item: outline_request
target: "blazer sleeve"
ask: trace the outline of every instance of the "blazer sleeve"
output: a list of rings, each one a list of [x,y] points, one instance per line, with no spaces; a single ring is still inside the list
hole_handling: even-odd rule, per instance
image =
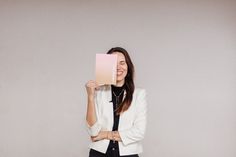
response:
[[[146,92],[145,90],[141,90],[139,96],[138,94],[136,105],[137,109],[137,113],[135,117],[135,119],[133,125],[130,129],[119,131],[119,134],[121,138],[123,144],[126,145],[139,141],[141,141],[144,137],[145,132],[146,128],[147,116],[147,105],[146,96]]]
[[[84,121],[86,121],[86,125],[87,131],[90,136],[97,136],[101,129],[102,129],[102,125],[100,123],[99,109],[97,101],[97,95],[95,98],[95,107],[96,117],[97,121],[91,126],[88,124],[86,120]]]

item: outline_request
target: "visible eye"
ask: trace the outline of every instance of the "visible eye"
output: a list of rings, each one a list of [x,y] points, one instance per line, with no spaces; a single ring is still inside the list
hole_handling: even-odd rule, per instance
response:
[[[120,63],[121,65],[125,65],[127,63],[125,61],[121,61]]]

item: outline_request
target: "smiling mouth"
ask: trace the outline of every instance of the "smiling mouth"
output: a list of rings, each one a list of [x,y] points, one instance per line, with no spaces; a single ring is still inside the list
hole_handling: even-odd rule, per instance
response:
[[[117,75],[122,75],[124,73],[122,72],[117,72]]]

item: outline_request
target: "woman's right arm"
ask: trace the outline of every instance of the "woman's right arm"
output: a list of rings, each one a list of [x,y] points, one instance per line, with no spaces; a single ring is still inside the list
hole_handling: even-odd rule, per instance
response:
[[[87,96],[87,111],[86,118],[87,124],[91,127],[95,124],[97,120],[96,116],[95,103],[95,91],[98,86],[96,82],[92,80],[91,80],[87,82],[85,86],[86,86]]]

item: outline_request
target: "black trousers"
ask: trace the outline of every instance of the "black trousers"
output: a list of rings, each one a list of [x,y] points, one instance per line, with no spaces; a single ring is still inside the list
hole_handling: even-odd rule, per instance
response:
[[[114,152],[115,153],[110,152],[110,151],[105,154],[100,152],[93,149],[90,149],[89,156],[90,157],[140,157],[136,154],[133,155],[119,156],[119,152],[118,154]]]

